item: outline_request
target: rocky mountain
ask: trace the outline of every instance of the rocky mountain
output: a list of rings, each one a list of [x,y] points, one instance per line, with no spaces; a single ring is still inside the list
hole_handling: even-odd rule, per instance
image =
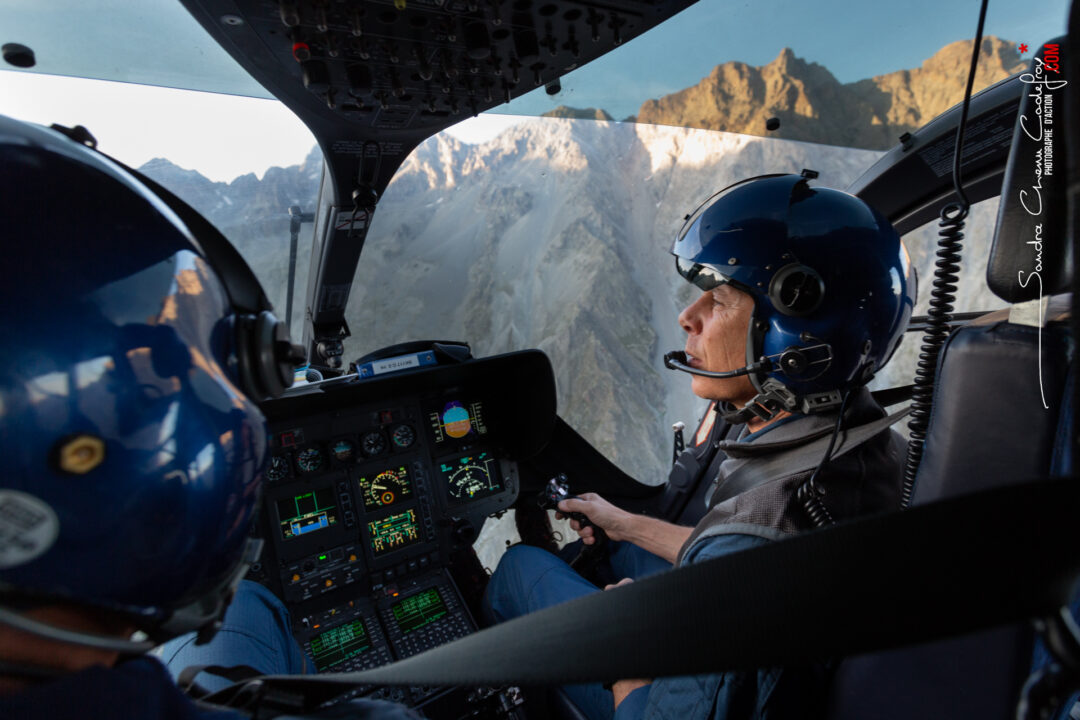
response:
[[[602,109],[590,108],[581,109],[560,105],[554,109],[544,113],[540,116],[546,117],[576,119],[613,120],[612,116]]]
[[[636,117],[637,122],[766,135],[766,119],[777,117],[781,128],[768,134],[772,137],[882,150],[892,147],[902,133],[915,130],[962,99],[971,52],[971,41],[957,41],[942,48],[917,69],[903,70],[842,85],[826,67],[800,59],[786,47],[772,63],[757,67],[734,61],[719,65],[695,86],[643,103]],[[1025,68],[1028,63],[1019,57],[1016,44],[993,37],[983,39],[974,88],[980,90]]]

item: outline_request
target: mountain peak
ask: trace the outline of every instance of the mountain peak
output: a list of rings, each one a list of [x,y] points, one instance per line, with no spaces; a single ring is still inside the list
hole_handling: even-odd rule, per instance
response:
[[[716,66],[698,85],[643,103],[637,115],[637,122],[702,128],[765,136],[767,118],[780,117],[781,128],[769,136],[806,141],[881,150],[890,148],[902,133],[913,131],[961,100],[971,53],[971,40],[949,43],[917,67],[842,85],[825,67],[798,57],[790,47],[784,47],[770,64],[756,67],[733,61]],[[1027,64],[1018,57],[1016,44],[989,35],[983,39],[975,90],[982,89],[1023,69]]]

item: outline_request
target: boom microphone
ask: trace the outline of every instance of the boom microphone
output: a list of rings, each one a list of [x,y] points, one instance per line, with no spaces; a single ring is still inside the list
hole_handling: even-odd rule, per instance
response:
[[[772,363],[765,358],[753,364],[731,371],[720,372],[701,370],[689,366],[686,353],[682,351],[672,351],[664,355],[664,363],[667,368],[705,377],[716,378],[731,378],[761,371],[766,371],[772,369]]]

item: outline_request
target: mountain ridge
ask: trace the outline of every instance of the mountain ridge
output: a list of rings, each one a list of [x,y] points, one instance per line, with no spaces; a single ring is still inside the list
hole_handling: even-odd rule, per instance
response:
[[[763,66],[752,66],[736,60],[718,65],[696,85],[644,102],[635,117],[638,123],[672,125],[880,150],[889,149],[903,133],[913,131],[961,100],[971,51],[971,40],[950,43],[925,60],[919,68],[901,70],[845,84],[839,82],[825,66],[799,58],[790,48],[783,48],[775,60]],[[976,92],[1025,68],[1028,62],[1019,57],[1016,44],[990,36],[983,38],[975,85]],[[779,130],[766,132],[765,120],[774,117],[780,120]]]

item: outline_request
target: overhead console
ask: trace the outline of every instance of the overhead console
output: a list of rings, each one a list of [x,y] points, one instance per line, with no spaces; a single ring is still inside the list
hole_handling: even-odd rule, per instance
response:
[[[527,351],[448,366],[414,369],[375,379],[344,378],[298,389],[262,407],[269,421],[271,453],[259,527],[266,544],[256,578],[285,600],[295,621],[294,632],[321,672],[378,666],[474,631],[476,626],[451,572],[454,553],[468,550],[488,515],[508,508],[517,499],[519,484],[517,461],[534,455],[549,442],[555,423],[554,380],[545,354]]]

